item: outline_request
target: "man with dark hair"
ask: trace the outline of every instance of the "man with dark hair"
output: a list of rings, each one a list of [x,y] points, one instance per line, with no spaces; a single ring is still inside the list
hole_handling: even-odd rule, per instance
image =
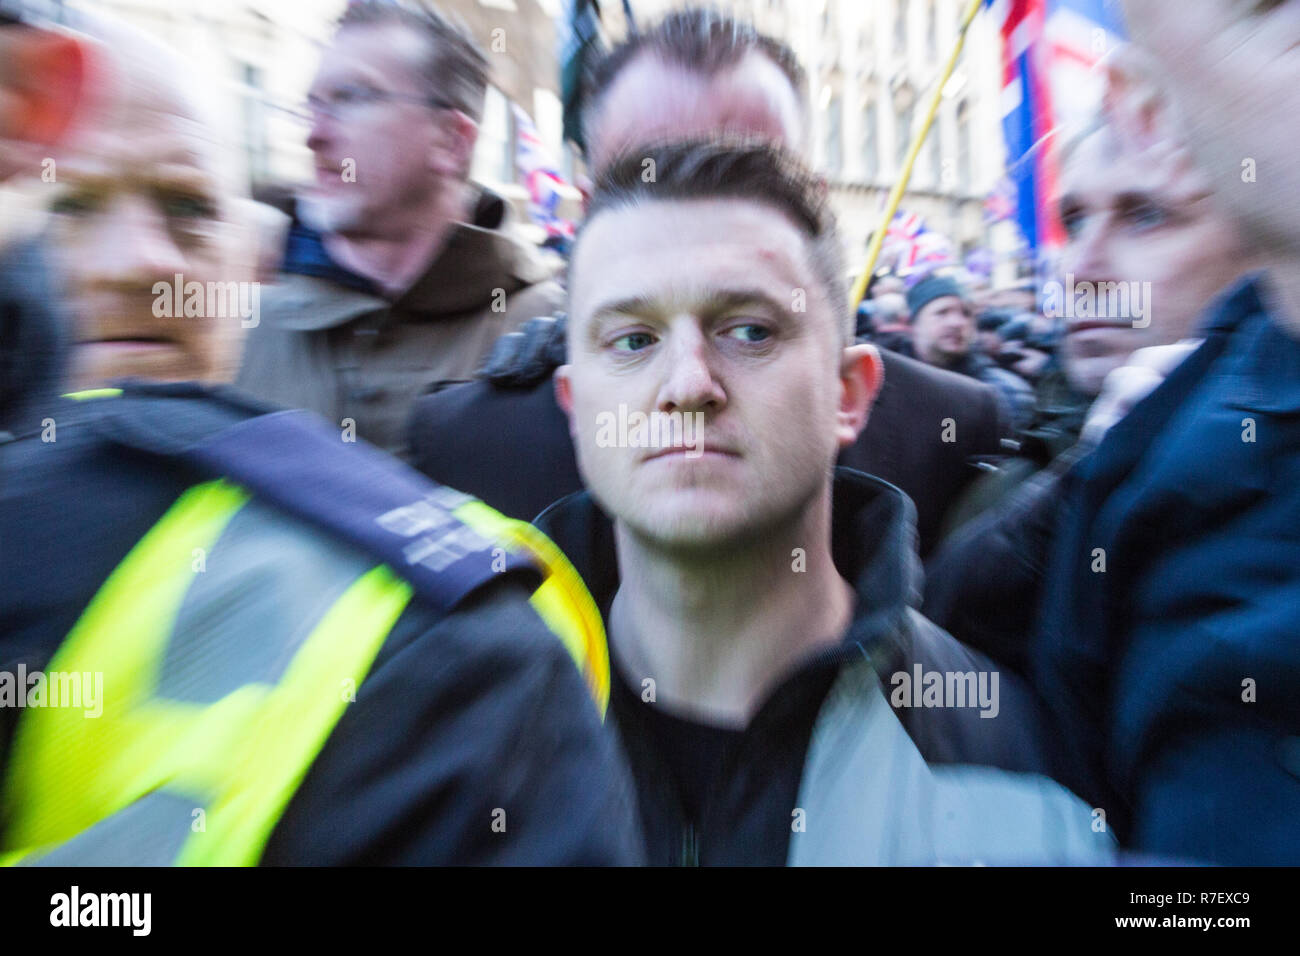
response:
[[[664,139],[732,133],[760,137],[798,150],[806,143],[807,111],[801,69],[787,48],[744,24],[710,10],[691,9],[676,12],[617,49],[596,69],[585,112],[589,157],[596,176],[617,151]],[[411,426],[413,461],[430,476],[476,495],[508,514],[529,520],[551,501],[581,487],[576,463],[549,385],[550,372],[563,356],[563,326],[550,319],[530,323],[521,334],[501,340],[485,371],[485,380],[445,390],[418,402]],[[843,449],[841,463],[876,475],[901,487],[915,501],[922,552],[927,553],[937,542],[945,508],[978,473],[971,459],[999,454],[1003,426],[995,390],[894,354],[884,356],[885,380],[862,439]]]
[[[266,295],[261,323],[250,331],[237,384],[261,398],[286,406],[310,408],[388,451],[405,452],[404,428],[414,399],[441,382],[469,379],[500,336],[557,307],[563,294],[533,249],[509,233],[504,200],[467,181],[487,84],[487,60],[470,38],[429,5],[362,0],[347,7],[307,97],[311,126],[307,144],[315,156],[316,182],[300,199],[287,246],[283,281]]]
[[[839,449],[855,441],[880,383],[881,364],[874,346],[853,343],[853,320],[835,263],[837,239],[819,182],[794,158],[761,142],[730,145],[690,142],[643,149],[603,170],[570,267],[568,359],[554,381],[589,489],[547,508],[537,522],[575,562],[607,620],[611,643],[611,710],[633,769],[650,862],[662,864],[931,864],[939,862],[1094,861],[1109,853],[1109,836],[1091,832],[1088,807],[1040,775],[1036,716],[1019,686],[913,611],[911,508],[896,488],[857,472],[832,467]],[[959,695],[921,697],[910,682],[935,684],[929,674],[964,675]],[[640,175],[646,158],[657,170],[650,184]],[[791,288],[807,292],[801,308],[792,305]]]

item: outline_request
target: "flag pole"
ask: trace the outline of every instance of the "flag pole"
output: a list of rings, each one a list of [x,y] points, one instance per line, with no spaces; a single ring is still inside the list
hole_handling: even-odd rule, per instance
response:
[[[855,310],[865,295],[866,289],[883,245],[885,234],[896,212],[911,176],[914,164],[935,117],[942,98],[943,90],[951,77],[964,46],[966,34],[984,0],[969,0],[952,53],[936,86],[922,126],[910,147],[898,180],[892,188],[880,227],[875,232],[868,249],[866,264],[863,271],[854,284],[851,294],[850,308]]]

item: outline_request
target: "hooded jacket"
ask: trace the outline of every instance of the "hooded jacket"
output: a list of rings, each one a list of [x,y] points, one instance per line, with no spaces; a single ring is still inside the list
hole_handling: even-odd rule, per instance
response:
[[[345,428],[351,419],[356,435],[393,454],[406,455],[405,426],[416,397],[446,382],[468,380],[485,359],[496,339],[534,316],[552,313],[563,301],[562,289],[550,279],[550,270],[527,244],[510,234],[504,200],[481,189],[470,222],[455,224],[443,249],[422,276],[397,301],[386,300],[369,280],[332,262],[319,235],[296,220],[290,228],[282,279],[263,294],[258,324],[249,329],[237,384],[249,393],[280,406],[310,409]]]
[[[698,813],[687,812],[670,758],[656,745],[642,675],[616,670],[610,708],[633,772],[649,862],[660,865],[683,864],[835,865],[1050,862],[1095,862],[1109,858],[1113,841],[1103,827],[1095,829],[1089,807],[1041,773],[1045,765],[1037,711],[1019,682],[933,625],[916,612],[920,568],[913,547],[913,506],[897,488],[863,474],[839,467],[834,484],[832,545],[836,567],[856,591],[855,611],[841,644],[804,659],[771,693],[716,764]],[[535,522],[568,554],[606,616],[619,584],[612,525],[585,491],[558,501]]]

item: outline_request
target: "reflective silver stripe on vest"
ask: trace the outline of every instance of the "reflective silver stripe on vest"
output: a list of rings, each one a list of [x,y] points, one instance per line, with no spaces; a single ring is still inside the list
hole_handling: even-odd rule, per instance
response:
[[[204,560],[204,570],[181,569],[178,573],[192,573],[194,579],[184,597],[163,660],[155,696],[191,704],[211,704],[249,682],[275,683],[321,619],[347,588],[379,562],[297,520],[251,500],[231,520]],[[172,865],[195,824],[197,809],[210,813],[209,795],[180,793],[174,790],[155,790],[49,852],[24,861],[27,866],[165,866]]]
[[[173,861],[191,832],[197,801],[163,791],[154,791],[43,855],[22,861],[25,866],[165,866]]]
[[[803,831],[792,832],[787,863],[819,866],[1052,863],[1103,864],[1113,856],[1115,845],[1109,833],[1093,833],[1090,807],[1065,788],[1043,776],[970,765],[928,765],[888,703],[869,662],[863,661],[844,667],[815,724],[796,806],[803,810]]]
[[[307,525],[251,499],[231,520],[204,561],[205,570],[193,572],[193,581],[184,598],[162,664],[157,696],[197,703],[212,703],[248,682],[275,683],[318,622],[349,586],[378,562]]]

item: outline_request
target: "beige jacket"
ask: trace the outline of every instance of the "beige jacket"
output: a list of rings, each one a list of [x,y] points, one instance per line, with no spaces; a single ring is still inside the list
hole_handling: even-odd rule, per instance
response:
[[[533,248],[508,232],[504,201],[484,190],[476,203],[474,223],[457,224],[441,254],[411,289],[395,302],[313,275],[286,273],[262,295],[259,323],[248,331],[237,385],[258,398],[286,407],[311,409],[365,440],[404,458],[408,417],[414,400],[440,383],[468,380],[485,360],[497,338],[536,316],[551,314],[562,307],[563,291]]]

